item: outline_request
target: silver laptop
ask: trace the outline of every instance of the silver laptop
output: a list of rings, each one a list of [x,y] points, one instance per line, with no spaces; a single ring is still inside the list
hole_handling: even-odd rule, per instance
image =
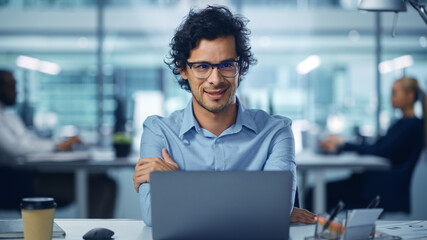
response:
[[[181,171],[167,171],[163,172],[152,172],[150,177],[151,189],[152,225],[153,239],[289,239],[289,226],[291,206],[291,198],[292,176],[291,172],[276,171],[254,172],[241,171],[223,172]]]

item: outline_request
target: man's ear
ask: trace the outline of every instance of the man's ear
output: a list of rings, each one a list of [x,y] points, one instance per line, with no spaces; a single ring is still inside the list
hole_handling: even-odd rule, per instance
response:
[[[186,69],[179,68],[179,72],[182,78],[184,79],[188,79],[187,73]]]

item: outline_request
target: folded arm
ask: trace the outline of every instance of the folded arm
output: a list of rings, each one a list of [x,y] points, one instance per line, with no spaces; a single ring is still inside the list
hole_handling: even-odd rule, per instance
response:
[[[135,190],[139,193],[139,188],[142,183],[149,183],[150,179],[150,173],[154,171],[172,171],[180,169],[178,166],[172,159],[164,147],[161,152],[162,156],[164,160],[158,157],[148,158],[140,158],[138,162],[135,167],[135,170],[133,178]]]
[[[147,226],[151,226],[151,208],[150,181],[150,173],[153,171],[165,171],[178,170],[179,168],[177,164],[172,159],[165,148],[167,145],[163,136],[157,134],[152,130],[153,125],[149,117],[144,124],[144,130],[141,138],[140,157],[141,157],[135,167],[135,171],[133,177],[134,187],[139,196],[142,215],[143,220]]]

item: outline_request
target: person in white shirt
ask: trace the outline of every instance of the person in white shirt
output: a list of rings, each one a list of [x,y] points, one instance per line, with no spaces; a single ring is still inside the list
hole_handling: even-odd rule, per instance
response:
[[[11,112],[6,112],[5,108],[9,106],[14,106],[16,102],[16,82],[12,74],[6,71],[0,71],[0,130],[0,162],[4,163],[10,161],[17,157],[32,153],[44,152],[48,152],[56,150],[70,150],[72,145],[72,144],[80,142],[79,138],[75,136],[58,144],[50,140],[38,137],[27,129],[20,117]]]
[[[80,143],[80,139],[76,136],[70,138],[58,143],[48,139],[41,138],[29,131],[19,116],[10,111],[6,111],[7,108],[15,105],[16,101],[16,81],[12,73],[4,70],[0,70],[0,191],[3,195],[0,199],[0,209],[11,209],[18,208],[20,200],[24,197],[35,196],[49,196],[54,197],[59,206],[67,205],[74,200],[74,175],[70,173],[41,173],[13,168],[13,163],[19,157],[35,153],[71,150],[72,145],[76,143]],[[104,174],[98,174],[89,177],[89,183],[90,192],[89,201],[89,217],[98,218],[113,218],[116,193],[116,182]]]

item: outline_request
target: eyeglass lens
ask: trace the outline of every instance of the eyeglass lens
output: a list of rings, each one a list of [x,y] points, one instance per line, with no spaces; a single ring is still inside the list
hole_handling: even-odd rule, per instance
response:
[[[191,68],[193,71],[196,77],[202,78],[206,78],[209,77],[215,65],[216,66],[217,66],[219,71],[222,76],[227,77],[232,77],[236,76],[239,70],[239,62],[233,61],[226,61],[228,62],[223,62],[218,64],[202,63],[197,63],[193,64]]]

